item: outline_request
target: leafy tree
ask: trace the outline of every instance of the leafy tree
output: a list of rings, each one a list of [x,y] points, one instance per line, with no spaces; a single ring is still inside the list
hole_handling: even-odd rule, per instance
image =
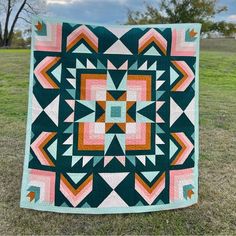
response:
[[[20,20],[24,20],[24,21],[29,23],[29,20],[28,20],[31,15],[38,14],[42,9],[43,3],[45,3],[45,0],[0,0],[0,47],[7,47],[11,45],[15,27],[16,27],[16,23]]]
[[[204,32],[208,31],[212,24],[213,24],[212,19],[215,15],[228,10],[226,6],[217,6],[217,0],[161,0],[159,5],[156,7],[146,4],[146,8],[144,12],[139,11],[135,11],[129,10],[127,24],[140,24],[163,23],[196,23],[194,22],[202,23],[202,31]]]

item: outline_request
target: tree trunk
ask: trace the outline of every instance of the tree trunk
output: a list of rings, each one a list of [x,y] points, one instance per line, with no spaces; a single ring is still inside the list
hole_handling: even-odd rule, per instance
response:
[[[11,26],[11,28],[9,32],[6,46],[10,46],[12,42],[12,39],[14,31],[15,26],[21,12],[24,8],[27,1],[28,0],[24,0],[21,5],[15,16],[15,17]]]
[[[6,17],[4,29],[3,40],[2,46],[7,46],[7,43],[8,39],[7,41],[8,35],[8,28],[9,20],[11,12],[11,0],[8,0],[8,4],[7,8]]]

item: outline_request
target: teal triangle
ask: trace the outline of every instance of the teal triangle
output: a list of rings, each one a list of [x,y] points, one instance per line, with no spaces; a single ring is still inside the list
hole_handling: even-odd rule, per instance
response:
[[[73,133],[73,129],[74,125],[73,123],[63,132],[67,134],[72,134]]]
[[[77,118],[77,120],[87,116],[88,115],[94,112],[95,111],[90,108],[86,106],[80,102],[77,101],[76,106],[77,110],[81,112],[77,113],[76,120]]]
[[[136,166],[136,157],[134,156],[126,156],[126,158],[134,165],[132,166]]]
[[[67,173],[68,176],[72,179],[75,184],[76,184],[88,173]]]
[[[170,140],[170,151],[169,149],[170,153],[170,158],[172,158],[174,154],[175,154],[178,149],[178,147],[174,144],[172,140]]]
[[[91,208],[91,206],[86,202],[80,207],[85,208]]]
[[[59,65],[51,72],[52,74],[57,80],[59,83],[61,80],[61,68],[62,68],[61,64]]]
[[[93,166],[96,166],[102,159],[103,161],[103,157],[101,156],[94,156],[93,161]]]
[[[75,99],[75,89],[66,89],[66,91],[70,94],[73,99]]]
[[[115,155],[119,156],[121,155],[125,155],[120,143],[119,142],[119,141],[116,135],[115,134],[107,150],[105,155],[110,156]]]
[[[144,206],[144,204],[140,201],[135,205],[138,206]]]
[[[59,206],[64,207],[70,207],[64,202]]]
[[[79,45],[73,52],[74,53],[90,53],[88,54],[92,53],[83,43]]]
[[[131,66],[130,66],[129,70],[137,70],[138,66],[138,62],[136,60],[135,63]]]
[[[159,173],[161,171],[144,171],[146,172],[141,172],[144,177],[150,182],[152,182]]]
[[[165,92],[166,91],[156,91],[156,100],[159,100]]]
[[[29,163],[33,158],[32,154],[31,153],[29,156]]]
[[[196,155],[192,154],[191,158],[195,163],[195,156]]]
[[[156,205],[164,205],[164,202],[161,200],[159,200]]]
[[[106,69],[106,67],[102,64],[100,60],[97,60],[97,69]]]
[[[170,83],[171,85],[175,82],[178,77],[179,79],[179,75],[171,66],[170,68]]]
[[[56,160],[57,154],[57,138],[47,149],[55,160]]]
[[[145,107],[138,111],[138,113],[142,115],[155,122],[156,110],[155,103],[151,103],[151,104]]]
[[[157,123],[156,125],[156,133],[159,134],[165,133],[160,127]]]

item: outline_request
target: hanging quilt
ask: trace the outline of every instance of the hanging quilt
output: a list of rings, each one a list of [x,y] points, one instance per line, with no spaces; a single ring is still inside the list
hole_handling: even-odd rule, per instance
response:
[[[69,213],[86,213],[90,214],[146,212],[186,207],[196,203],[198,196],[198,73],[200,24],[187,24],[124,26],[109,26],[69,23],[56,20],[35,18],[32,25],[32,40],[28,119],[25,157],[21,197],[21,207],[39,210]]]

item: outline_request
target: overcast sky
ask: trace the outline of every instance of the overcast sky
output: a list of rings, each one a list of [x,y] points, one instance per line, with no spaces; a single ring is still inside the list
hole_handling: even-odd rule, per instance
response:
[[[123,23],[127,20],[127,9],[137,10],[141,10],[144,8],[143,5],[144,0],[47,0],[47,11],[49,16],[56,17],[64,18],[82,22],[95,23],[109,23],[107,24]],[[225,5],[228,7],[228,11],[217,16],[216,19],[229,21],[236,22],[236,0],[219,0],[220,5]],[[154,5],[158,3],[158,0],[146,0],[147,3]]]

